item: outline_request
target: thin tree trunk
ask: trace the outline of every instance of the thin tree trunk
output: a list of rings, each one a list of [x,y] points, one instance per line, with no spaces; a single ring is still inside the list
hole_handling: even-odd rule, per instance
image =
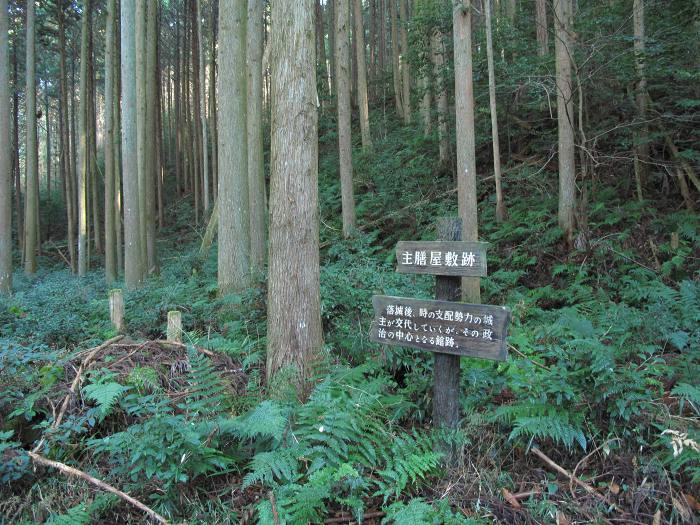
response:
[[[362,0],[354,0],[355,39],[357,44],[356,47],[357,79],[358,89],[357,93],[360,117],[360,122],[362,146],[365,150],[372,148],[372,142],[370,129],[367,88],[367,76],[365,58],[365,49],[364,32],[362,8]]]
[[[263,149],[262,110],[262,69],[263,47],[263,18],[264,4],[259,0],[248,0],[247,51],[247,128],[250,225],[251,265],[254,271],[261,271],[265,263],[266,251],[266,240],[265,221],[267,213]]]
[[[135,40],[136,44],[136,99],[137,109],[136,120],[137,145],[136,152],[139,187],[138,197],[139,201],[139,229],[140,239],[139,244],[141,251],[141,266],[144,276],[149,272],[148,249],[148,223],[150,215],[148,209],[149,195],[148,184],[151,174],[148,168],[148,148],[149,144],[147,114],[147,101],[148,97],[147,86],[147,4],[148,0],[136,0],[136,18],[135,22],[136,32]]]
[[[46,137],[46,178],[47,196],[50,203],[51,200],[51,159],[52,155],[51,150],[51,131],[50,108],[50,99],[47,94],[45,97],[45,115]]]
[[[329,25],[329,40],[330,62],[330,69],[329,73],[330,79],[330,93],[331,97],[337,97],[336,88],[337,79],[335,78],[336,66],[336,58],[335,54],[336,44],[335,10],[335,0],[327,0],[329,9],[330,24]]]
[[[202,176],[203,184],[202,188],[203,200],[203,208],[206,215],[209,211],[210,205],[209,162],[208,151],[207,114],[207,104],[203,101],[199,104],[200,110],[199,116],[200,120],[202,151]],[[207,92],[205,79],[206,77],[206,64],[204,52],[204,21],[201,8],[202,0],[197,0],[196,4],[197,12],[197,20],[199,27],[198,49],[199,57],[199,91],[203,98]]]
[[[555,45],[558,130],[559,174],[559,195],[558,216],[559,224],[568,243],[572,243],[575,224],[575,166],[573,97],[572,96],[570,45],[569,32],[571,12],[571,0],[554,0],[556,36]]]
[[[115,231],[115,185],[113,144],[114,138],[113,109],[114,35],[115,20],[114,15],[116,4],[115,0],[108,0],[107,5],[105,51],[105,130],[104,151],[105,173],[104,219],[105,225],[105,279],[109,287],[117,279],[116,260]]]
[[[114,162],[115,188],[115,201],[114,205],[115,225],[116,263],[116,274],[121,276],[124,272],[124,256],[122,210],[122,206],[123,200],[121,158],[121,108],[120,99],[121,87],[120,28],[119,11],[117,7],[115,11],[115,26],[114,49],[113,54],[114,58],[113,91],[113,140],[114,144],[113,148]]]
[[[86,275],[88,264],[88,195],[89,148],[87,136],[88,132],[88,66],[89,18],[90,0],[84,0],[81,30],[80,83],[79,120],[79,146],[78,157],[79,175],[77,188],[78,192],[78,274],[82,277]]]
[[[19,91],[17,47],[18,46],[14,45],[12,55],[13,79],[12,83],[13,87],[13,144],[12,148],[13,158],[13,169],[15,185],[15,216],[17,224],[17,238],[19,247],[22,254],[24,254],[24,227],[21,186],[21,173],[19,159]]]
[[[494,175],[496,192],[496,218],[499,223],[506,219],[506,211],[501,186],[501,167],[497,112],[496,100],[495,81],[492,35],[491,16],[491,0],[485,0],[485,13],[487,48],[487,54],[489,85],[489,93],[491,120]]]
[[[448,102],[445,78],[444,63],[445,51],[444,38],[442,32],[436,28],[431,36],[431,52],[433,67],[433,75],[435,87],[438,125],[439,147],[439,160],[444,167],[450,163],[450,139],[448,129]]]
[[[125,284],[127,288],[134,289],[141,285],[144,276],[141,244],[138,161],[134,153],[137,147],[137,141],[136,61],[135,0],[121,0],[121,67],[122,113],[122,144],[121,148],[123,173],[124,243]]]
[[[146,237],[147,273],[158,273],[159,267],[156,240],[157,235],[156,220],[156,180],[159,175],[159,164],[158,151],[160,139],[158,134],[157,115],[160,111],[158,94],[159,90],[158,76],[157,43],[158,34],[157,19],[157,0],[147,0],[146,55],[146,134],[145,139],[146,143],[145,162],[146,173],[144,179],[146,187]]]
[[[26,89],[25,93],[26,105],[26,143],[25,156],[26,186],[25,215],[25,240],[24,244],[25,252],[25,273],[32,276],[36,271],[37,266],[36,255],[38,240],[37,234],[38,226],[37,218],[39,201],[38,160],[37,141],[36,72],[35,49],[35,9],[34,2],[28,2],[26,17]]]
[[[536,31],[538,47],[538,54],[541,58],[547,56],[549,48],[548,39],[548,30],[547,11],[546,0],[535,0],[536,14]]]
[[[386,46],[386,17],[385,0],[379,0],[378,13],[379,32],[378,36],[379,40],[378,60],[379,74],[379,79],[383,87],[384,83],[385,66]]]
[[[353,174],[351,148],[351,116],[350,83],[349,29],[348,10],[337,5],[335,12],[335,20],[336,46],[335,53],[338,126],[342,213],[343,234],[346,238],[350,236],[354,230],[356,221],[353,182]]]
[[[462,220],[463,229],[462,240],[474,241],[478,240],[477,202],[476,197],[476,171],[473,82],[472,71],[472,49],[471,4],[469,0],[455,5],[453,12],[455,89],[456,124],[458,203],[459,216]],[[472,303],[480,303],[479,278],[467,277],[462,279],[462,299]]]
[[[203,208],[203,180],[205,175],[203,172],[203,151],[201,123],[200,117],[202,104],[199,79],[200,78],[199,42],[201,37],[200,32],[200,25],[197,19],[196,8],[196,3],[192,2],[192,32],[191,47],[192,73],[192,121],[191,136],[193,139],[193,166],[195,202],[195,208],[197,212],[195,215],[197,222],[199,217],[199,210]]]
[[[102,249],[101,232],[99,217],[98,180],[97,157],[97,130],[96,107],[96,89],[94,59],[94,51],[92,25],[92,20],[90,20],[89,42],[89,127],[88,139],[89,141],[89,171],[91,195],[91,204],[93,220],[93,229],[95,253],[101,253]]]
[[[7,0],[0,0],[0,294],[11,294],[12,288],[12,166],[10,132],[11,127],[9,82],[10,78],[8,20]]]
[[[174,83],[175,138],[175,163],[176,185],[176,195],[180,197],[183,186],[182,175],[182,113],[182,102],[181,63],[180,50],[181,46],[180,27],[180,9],[179,4],[176,4],[175,29],[176,31],[175,44],[175,60]]]
[[[219,11],[219,92],[226,95],[219,99],[221,122],[218,138],[219,142],[218,150],[220,171],[218,192],[220,209],[228,211],[220,214],[219,224],[218,281],[220,294],[240,291],[248,287],[250,282],[250,228],[247,141],[246,37],[247,0],[233,0],[221,3]],[[294,24],[292,20],[285,20],[285,24]],[[309,34],[313,38],[313,26]]]
[[[398,16],[396,4],[396,0],[388,0],[390,7],[391,29],[391,44],[392,64],[393,84],[397,117],[405,117],[402,101],[402,80],[399,62],[399,55]]]
[[[408,33],[407,28],[409,19],[408,12],[407,0],[399,0],[400,16],[401,21],[399,30],[401,47],[400,62],[402,85],[402,103],[404,124],[409,125],[412,120],[412,113],[410,95],[410,67],[408,59]]]
[[[217,33],[216,0],[213,1],[211,12],[211,20],[210,24],[212,32],[210,55],[209,102],[209,115],[211,142],[212,186],[214,202],[218,196],[218,155],[217,151],[218,145],[217,107],[216,84],[216,51]]]
[[[635,134],[634,167],[637,196],[640,203],[643,199],[643,185],[648,177],[649,147],[649,130],[646,122],[648,99],[646,87],[647,83],[645,71],[645,41],[644,0],[633,0],[634,50],[637,79],[635,96],[636,100],[638,117],[640,121],[639,129]]]
[[[270,217],[270,265],[268,291],[268,319],[275,320],[268,325],[266,373],[269,381],[281,370],[290,367],[294,369],[299,390],[302,394],[313,371],[313,365],[322,346],[322,332],[320,312],[318,182],[318,154],[315,65],[313,33],[313,0],[286,1],[272,0],[272,115]]]

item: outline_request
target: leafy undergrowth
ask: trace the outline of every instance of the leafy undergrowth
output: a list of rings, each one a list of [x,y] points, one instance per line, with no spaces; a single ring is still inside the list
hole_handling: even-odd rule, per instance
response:
[[[125,294],[128,337],[101,352],[86,370],[59,426],[49,429],[88,349],[115,335],[109,324],[106,286],[98,269],[79,280],[46,255],[42,272],[31,282],[17,274],[17,293],[0,305],[0,514],[11,523],[142,523],[143,515],[117,498],[46,469],[33,470],[26,453],[44,436],[41,454],[83,470],[133,495],[176,523],[274,523],[273,506],[283,524],[321,523],[330,517],[374,523],[543,523],[624,521],[633,523],[692,522],[700,489],[700,284],[698,278],[699,221],[695,215],[625,201],[614,190],[600,189],[593,199],[577,250],[564,248],[556,225],[554,183],[521,167],[506,178],[509,220],[496,225],[488,183],[480,184],[481,236],[489,244],[489,277],[482,280],[483,302],[506,305],[513,311],[508,362],[501,363],[462,359],[462,423],[455,433],[440,434],[431,429],[432,356],[409,349],[379,347],[368,340],[373,293],[431,298],[433,280],[394,273],[393,246],[398,239],[431,239],[434,217],[455,213],[452,175],[431,169],[432,142],[401,130],[392,130],[371,156],[357,155],[359,231],[349,242],[339,239],[337,167],[327,156],[321,158],[322,313],[326,344],[313,393],[301,404],[282,381],[264,386],[265,314],[264,279],[244,296],[217,297],[215,253],[203,261],[197,258],[198,232],[188,221],[191,212],[185,202],[174,203],[162,247],[161,271],[140,290]],[[184,346],[162,344],[168,310],[183,311]],[[595,496],[554,471],[531,451],[538,450],[593,489]]]

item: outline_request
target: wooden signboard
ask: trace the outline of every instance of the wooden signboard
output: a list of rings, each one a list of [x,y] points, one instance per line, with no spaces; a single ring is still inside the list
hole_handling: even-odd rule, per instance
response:
[[[499,306],[479,305],[437,300],[425,300],[387,296],[373,296],[374,317],[370,334],[371,341],[385,344],[417,348],[428,351],[503,361],[507,358],[506,337],[510,313],[507,308]]]
[[[487,276],[486,248],[489,243],[460,241],[399,241],[396,246],[397,272],[404,273],[424,274],[448,276],[462,276],[483,277]]]

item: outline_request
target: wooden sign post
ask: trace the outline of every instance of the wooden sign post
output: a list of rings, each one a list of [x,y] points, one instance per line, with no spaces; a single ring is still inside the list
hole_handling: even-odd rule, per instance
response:
[[[486,243],[461,241],[461,220],[446,217],[438,222],[438,241],[399,242],[397,246],[397,271],[403,273],[436,274],[436,301],[386,296],[373,296],[374,317],[369,338],[374,342],[392,345],[417,348],[435,353],[434,376],[433,420],[436,426],[455,428],[459,421],[460,356],[465,356],[504,361],[507,356],[506,339],[510,313],[506,307],[461,303],[461,277],[477,278],[486,276]]]

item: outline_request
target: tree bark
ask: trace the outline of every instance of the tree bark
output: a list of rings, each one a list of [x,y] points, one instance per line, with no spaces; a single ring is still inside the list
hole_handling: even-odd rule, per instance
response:
[[[141,256],[141,266],[144,276],[149,273],[148,256],[147,225],[149,220],[148,203],[148,183],[150,175],[148,167],[148,151],[147,100],[148,96],[147,89],[147,6],[148,0],[136,0],[135,38],[136,48],[136,128],[137,140],[136,155],[138,167],[139,228]]]
[[[434,80],[437,111],[439,144],[439,160],[444,167],[450,163],[450,139],[448,129],[448,102],[445,78],[444,64],[445,50],[444,38],[442,32],[436,27],[431,37],[431,54],[433,66],[433,76]]]
[[[322,334],[320,308],[318,183],[318,155],[315,62],[313,34],[313,0],[286,1],[272,0],[272,115],[270,217],[270,263],[268,293],[267,377],[269,381],[284,369],[292,368],[300,391],[304,391],[312,374],[312,367],[322,346]],[[337,9],[337,16],[346,9]]]
[[[253,271],[262,271],[265,262],[266,252],[266,238],[265,223],[267,211],[263,149],[262,108],[262,87],[263,29],[264,2],[260,0],[248,0],[247,53],[247,111],[248,176],[249,192],[251,261]]]
[[[136,64],[135,0],[121,0],[121,69],[122,111],[122,152],[124,227],[124,247],[125,283],[127,288],[132,289],[139,287],[143,279],[143,263],[141,243],[138,161],[134,153],[137,147],[137,137]]]
[[[114,42],[115,15],[116,5],[115,0],[108,0],[107,5],[105,49],[105,116],[104,127],[105,131],[104,150],[105,176],[104,212],[105,234],[105,277],[108,287],[117,279],[116,259],[115,226],[115,184],[113,143],[114,139],[113,105]]]
[[[216,51],[217,31],[216,0],[212,1],[211,18],[210,24],[212,32],[210,56],[209,101],[209,116],[211,143],[211,159],[213,200],[216,201],[218,197],[218,157],[217,150],[218,144],[217,135],[218,131],[217,116],[216,73]]]
[[[203,203],[203,207],[205,214],[209,212],[210,204],[209,162],[208,151],[207,108],[207,104],[201,101],[199,114],[200,120],[202,151],[202,177],[203,183],[202,187]],[[198,48],[199,58],[199,91],[203,98],[207,92],[205,79],[206,77],[206,65],[204,50],[204,23],[202,15],[202,0],[196,0],[197,16],[197,21],[199,28]]]
[[[37,236],[38,224],[37,218],[38,214],[39,197],[37,135],[36,78],[35,43],[35,5],[31,1],[27,3],[26,24],[26,89],[25,93],[26,103],[26,139],[25,160],[26,182],[25,216],[24,231],[25,235],[24,250],[25,263],[24,267],[26,275],[33,275],[37,269],[36,255],[38,240]]]
[[[409,20],[407,0],[399,0],[400,16],[401,21],[399,30],[401,47],[400,62],[402,85],[402,103],[404,124],[409,125],[412,121],[412,114],[410,94],[410,67],[408,59],[408,24]]]
[[[12,168],[10,131],[11,133],[10,98],[9,82],[10,78],[8,20],[7,0],[0,0],[0,294],[10,294],[12,289]]]
[[[569,31],[571,12],[571,0],[554,0],[556,36],[555,44],[557,101],[558,134],[559,174],[559,194],[558,217],[559,224],[568,243],[572,244],[575,225],[575,164],[573,99],[572,95],[570,45]]]
[[[358,93],[357,91],[360,119],[361,137],[363,149],[367,150],[372,148],[372,142],[370,129],[367,86],[367,75],[365,57],[365,45],[362,6],[362,0],[354,0],[355,37],[356,41],[357,80],[358,88]]]
[[[402,101],[402,80],[399,63],[399,57],[398,14],[396,4],[396,0],[388,0],[390,7],[391,31],[391,44],[392,66],[393,84],[397,117],[403,117],[404,113]]]
[[[145,269],[148,274],[159,272],[159,266],[157,249],[156,204],[157,193],[156,192],[160,161],[158,155],[160,140],[157,123],[157,116],[160,111],[159,102],[159,77],[157,53],[158,28],[157,21],[157,0],[147,0],[146,31],[146,77],[145,81],[146,93],[146,134],[144,138],[146,142],[145,161],[146,172],[144,179],[146,187],[146,247],[147,265]]]
[[[351,235],[356,223],[353,183],[353,174],[351,145],[351,111],[350,88],[349,25],[348,11],[342,3],[335,8],[335,40],[336,86],[338,122],[339,162],[341,189],[343,234],[346,238]]]
[[[12,59],[12,65],[13,71],[12,76],[13,94],[13,137],[12,150],[13,164],[12,168],[14,176],[15,186],[15,216],[17,224],[17,238],[19,247],[22,254],[24,253],[24,234],[23,213],[21,193],[21,175],[19,159],[19,92],[18,67],[17,46],[13,46]]]
[[[478,241],[478,223],[477,216],[474,105],[472,67],[472,53],[471,0],[456,3],[453,12],[455,88],[456,126],[458,201],[459,215],[463,223],[462,240],[471,241]],[[465,277],[462,280],[462,297],[465,302],[480,303],[479,278]]]
[[[246,40],[247,0],[233,0],[221,3],[219,13],[219,91],[222,95],[219,99],[221,122],[218,136],[219,176],[219,207],[227,212],[220,214],[218,237],[218,281],[220,294],[241,291],[250,284],[250,227],[247,140]],[[313,36],[313,26],[309,32]],[[294,23],[286,19],[285,23]]]
[[[88,201],[89,165],[88,122],[88,75],[89,69],[88,65],[89,23],[90,0],[84,0],[83,7],[81,34],[80,79],[80,99],[78,113],[79,146],[78,151],[78,210],[78,274],[82,277],[86,275],[88,264]]]
[[[538,49],[538,54],[541,58],[547,56],[549,48],[548,39],[548,29],[546,0],[535,0],[536,14],[536,30]]]
[[[649,148],[649,130],[646,122],[648,101],[645,67],[645,41],[644,0],[634,0],[633,5],[634,45],[635,64],[637,77],[635,98],[637,106],[637,115],[640,121],[639,128],[635,134],[634,167],[637,196],[640,203],[643,199],[643,185],[648,176]]]
[[[485,0],[485,13],[487,48],[487,54],[489,85],[489,93],[491,120],[492,136],[493,162],[496,193],[496,218],[499,223],[505,220],[506,212],[501,185],[501,172],[500,151],[495,86],[495,77],[493,53],[491,14],[491,0]]]

